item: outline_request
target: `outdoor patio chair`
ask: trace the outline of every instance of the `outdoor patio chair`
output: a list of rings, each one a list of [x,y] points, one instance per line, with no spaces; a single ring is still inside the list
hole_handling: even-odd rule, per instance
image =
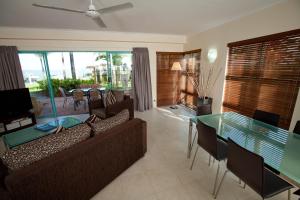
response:
[[[64,98],[63,107],[63,109],[66,103],[67,103],[70,98],[71,100],[71,96],[66,93],[64,89],[65,88],[60,87],[58,88],[60,92],[62,97]]]
[[[93,84],[92,83],[91,88],[96,89],[101,87],[101,85],[99,84]]]
[[[36,117],[40,116],[40,113],[41,115],[43,109],[43,105],[36,97],[32,96],[31,97],[31,101],[33,106],[33,110]]]
[[[92,100],[93,101],[99,99],[101,99],[101,92],[97,89],[90,89],[87,94],[88,100],[88,102]]]
[[[80,104],[83,100],[84,103],[84,109],[86,109],[86,101],[84,97],[84,92],[82,90],[78,89],[74,90],[73,92],[74,108],[75,112],[76,110],[76,109]]]

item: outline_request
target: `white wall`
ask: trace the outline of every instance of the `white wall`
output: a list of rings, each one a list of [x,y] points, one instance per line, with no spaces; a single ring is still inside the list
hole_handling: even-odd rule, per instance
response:
[[[151,34],[137,33],[133,33],[90,31],[66,30],[43,29],[27,28],[20,28],[0,27],[0,45],[14,45],[20,50],[52,50],[89,51],[131,51],[133,47],[147,47],[149,50],[152,89],[153,101],[155,107],[156,105],[156,51],[168,51],[172,52],[183,51],[183,46],[185,42],[185,36],[175,35]]]
[[[281,3],[236,20],[195,35],[187,37],[187,42],[184,47],[185,50],[189,50],[199,48],[201,48],[205,54],[209,48],[217,48],[219,55],[224,55],[219,62],[223,68],[222,76],[220,76],[212,92],[214,100],[213,107],[213,112],[220,112],[222,103],[223,89],[224,84],[225,72],[227,49],[226,45],[230,42],[238,41],[262,36],[286,31],[300,28],[300,0],[292,0],[288,1],[285,1]],[[291,131],[294,127],[296,120],[300,120],[300,94],[298,97],[294,112],[293,118],[291,124],[290,129]],[[202,56],[205,56],[203,53]]]

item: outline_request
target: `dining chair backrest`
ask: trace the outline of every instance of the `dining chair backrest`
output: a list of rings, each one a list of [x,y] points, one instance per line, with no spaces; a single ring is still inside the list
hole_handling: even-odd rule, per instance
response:
[[[58,88],[61,94],[65,99],[66,97],[66,95],[64,89],[61,87]]]
[[[275,126],[278,126],[280,116],[277,114],[264,111],[260,110],[255,110],[255,112],[253,116],[254,119],[257,120],[261,121],[268,124]]]
[[[204,115],[212,114],[212,109],[211,104],[202,104],[204,105],[197,106],[196,116],[197,114],[197,116]]]
[[[218,155],[217,154],[217,140],[216,129],[206,125],[202,122],[199,119],[197,124],[198,140],[198,144],[211,155],[215,158],[217,159]]]
[[[264,161],[262,157],[254,153],[249,151],[237,144],[232,140],[229,138],[228,142],[227,163],[227,168],[233,173],[259,194],[263,194],[264,172]]]
[[[84,100],[84,92],[82,90],[78,89],[77,89],[73,91],[73,97],[75,101],[79,101]]]
[[[293,131],[295,133],[300,134],[300,121],[297,121]]]

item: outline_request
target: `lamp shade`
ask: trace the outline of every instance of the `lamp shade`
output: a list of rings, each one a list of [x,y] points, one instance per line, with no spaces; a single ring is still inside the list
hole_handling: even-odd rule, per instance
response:
[[[217,49],[211,48],[213,49],[209,49],[207,56],[207,57],[209,61],[209,63],[214,63],[217,57]]]
[[[181,71],[182,69],[180,63],[181,62],[174,62],[171,69],[173,71]]]

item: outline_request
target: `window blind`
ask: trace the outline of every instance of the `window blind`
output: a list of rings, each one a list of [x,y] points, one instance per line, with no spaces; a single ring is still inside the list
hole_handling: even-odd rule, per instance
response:
[[[299,89],[300,81],[300,29],[290,31],[232,43],[228,44],[229,50],[227,72],[226,76],[223,106],[223,112],[232,111],[240,113],[247,116],[252,117],[256,108],[265,111],[275,113],[280,115],[279,127],[288,129],[290,124]]]

